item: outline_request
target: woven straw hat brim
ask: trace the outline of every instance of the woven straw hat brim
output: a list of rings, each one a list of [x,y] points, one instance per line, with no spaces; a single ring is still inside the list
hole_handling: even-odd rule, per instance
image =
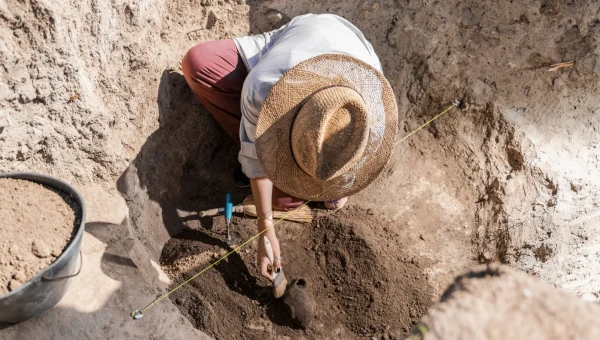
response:
[[[286,193],[302,199],[321,201],[337,199],[351,195],[361,190],[377,178],[389,160],[392,152],[397,131],[398,119],[397,107],[393,90],[383,74],[365,62],[348,56],[336,54],[326,54],[306,60],[286,72],[272,88],[261,108],[256,129],[256,152],[262,168],[274,185]],[[345,86],[353,89],[361,95],[369,111],[370,118],[368,144],[363,155],[353,168],[343,175],[327,181],[314,178],[303,171],[295,161],[290,143],[290,135],[294,120],[305,99],[319,90],[334,86]]]

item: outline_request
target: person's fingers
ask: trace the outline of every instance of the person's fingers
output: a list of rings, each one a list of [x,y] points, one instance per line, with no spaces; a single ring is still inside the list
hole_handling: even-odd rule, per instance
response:
[[[279,273],[282,266],[281,260],[279,259],[274,259],[273,268],[273,269],[275,273]]]
[[[269,271],[269,267],[271,264],[268,258],[267,257],[263,257],[260,261],[260,274],[264,277],[270,280],[272,280],[271,272]]]

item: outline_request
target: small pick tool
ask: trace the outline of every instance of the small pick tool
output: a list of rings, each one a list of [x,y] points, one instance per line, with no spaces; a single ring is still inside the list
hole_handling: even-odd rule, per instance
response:
[[[225,197],[225,202],[224,213],[226,222],[227,230],[227,244],[229,245],[233,245],[235,241],[235,239],[231,237],[230,230],[230,226],[232,217],[233,207],[233,203],[232,194],[228,192]]]

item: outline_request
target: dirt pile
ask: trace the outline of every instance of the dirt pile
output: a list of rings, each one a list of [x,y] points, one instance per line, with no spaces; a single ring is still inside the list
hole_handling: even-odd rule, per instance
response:
[[[491,340],[532,338],[539,339],[600,339],[600,326],[597,321],[597,317],[600,312],[600,305],[583,301],[541,282],[533,277],[506,267],[493,266],[486,268],[481,268],[458,277],[442,296],[440,303],[433,307],[419,323],[407,339],[487,339]]]
[[[4,178],[0,178],[0,233],[1,237],[0,242],[0,295],[16,289],[47,267],[60,255],[71,239],[81,216],[80,208],[69,196],[61,192],[30,181]]]
[[[282,336],[317,338],[359,338],[369,336],[396,338],[408,331],[412,325],[430,306],[433,292],[421,270],[422,265],[419,260],[406,254],[401,239],[390,234],[376,232],[374,226],[383,223],[374,218],[366,218],[366,211],[352,209],[346,212],[320,217],[310,225],[286,224],[279,229],[287,279],[305,277],[309,289],[317,302],[314,320],[305,332],[291,322],[289,309],[279,300],[273,298],[271,288],[266,280],[258,279],[255,250],[250,247],[241,250],[191,282],[173,296],[173,300],[198,328],[220,339],[239,338],[263,339],[267,337]],[[160,263],[176,285],[190,277],[224,253],[221,227],[212,231],[189,229],[176,236],[165,244]],[[249,237],[256,227],[247,220],[235,227],[241,237]]]

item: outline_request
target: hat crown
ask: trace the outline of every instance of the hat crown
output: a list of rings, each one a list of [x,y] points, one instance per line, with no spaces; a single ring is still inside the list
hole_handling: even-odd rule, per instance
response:
[[[368,142],[369,124],[369,118],[367,106],[360,94],[353,89],[343,86],[333,86],[321,90],[311,95],[300,108],[293,123],[291,134],[291,146],[294,158],[301,169],[313,178],[321,180],[329,180],[335,178],[348,171],[360,158],[364,151]]]

